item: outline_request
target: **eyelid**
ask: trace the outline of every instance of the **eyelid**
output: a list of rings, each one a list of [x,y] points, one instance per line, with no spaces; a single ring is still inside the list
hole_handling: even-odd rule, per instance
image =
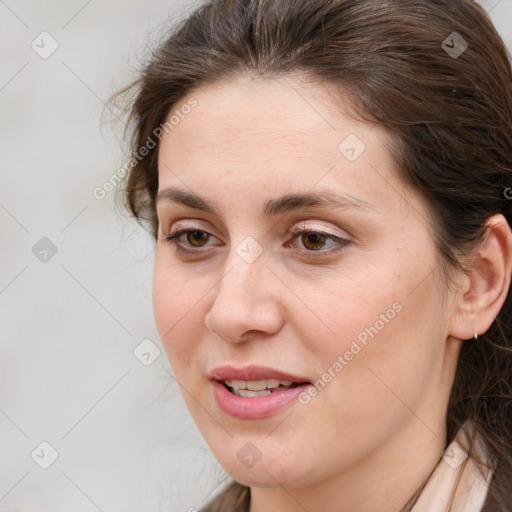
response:
[[[337,239],[344,239],[348,238],[348,235],[342,234],[336,234],[325,230],[329,229],[310,225],[308,220],[301,220],[294,224],[287,232],[288,235],[293,236],[301,233],[305,231],[308,232],[313,232]],[[164,239],[180,231],[203,231],[216,238],[220,238],[207,229],[197,225],[198,219],[194,219],[195,224],[193,223],[187,226],[187,221],[177,221],[173,227],[172,232],[164,236]]]
[[[311,225],[312,221],[302,220],[295,224],[289,229],[287,233],[291,235],[296,235],[296,234],[304,231],[320,233],[326,236],[341,239],[339,238],[345,239],[350,237],[347,233],[341,233],[337,234],[332,232],[332,228],[324,227],[320,225]]]
[[[179,230],[189,229],[190,230],[200,230],[205,231],[211,233],[208,231],[209,227],[201,227],[202,219],[191,219],[189,220],[177,220],[173,225],[173,231],[175,232]]]
[[[164,240],[170,236],[171,234],[175,234],[179,231],[203,231],[214,237],[218,239],[222,237],[222,234],[212,228],[210,223],[201,219],[193,219],[188,220],[178,220],[171,224],[171,228],[165,229],[162,226],[162,234]]]

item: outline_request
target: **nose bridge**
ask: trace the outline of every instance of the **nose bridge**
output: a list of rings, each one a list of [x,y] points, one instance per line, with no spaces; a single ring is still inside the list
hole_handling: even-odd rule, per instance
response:
[[[266,267],[267,262],[261,246],[256,240],[248,237],[240,243],[233,247],[226,259],[223,276],[215,288],[213,303],[205,319],[208,328],[215,332],[224,339],[231,341],[238,341],[246,331],[263,331],[269,334],[279,328],[281,320],[274,293],[274,287],[270,288],[267,281],[272,275]]]
[[[227,301],[233,307],[241,306],[247,309],[252,302],[262,295],[262,287],[265,277],[264,273],[268,272],[262,247],[256,241],[257,247],[254,242],[245,240],[233,248],[226,260],[224,273],[218,284],[216,296],[216,303],[220,297],[220,302]]]

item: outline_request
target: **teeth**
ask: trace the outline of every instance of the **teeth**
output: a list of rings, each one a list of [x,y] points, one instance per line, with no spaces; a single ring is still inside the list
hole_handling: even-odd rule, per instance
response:
[[[247,381],[247,389],[253,391],[258,391],[265,390],[267,387],[267,379],[261,379],[263,380]]]
[[[267,385],[266,383],[267,388],[272,389],[278,388],[281,383],[282,382],[277,379],[267,379]]]
[[[271,391],[266,389],[258,391],[256,391],[246,390],[233,388],[233,393],[238,396],[245,397],[252,397],[263,396],[267,395],[271,393]]]
[[[249,381],[225,379],[224,383],[233,390],[233,393],[239,396],[262,396],[271,392],[269,391],[282,387],[288,387],[292,385],[292,381],[281,380],[272,378],[270,379],[264,379]],[[237,393],[242,391],[248,392],[252,394],[243,393],[245,394]],[[267,391],[265,394],[260,392]],[[258,394],[254,394],[254,392],[260,393]]]
[[[239,380],[233,380],[229,381],[226,381],[226,384],[231,387],[241,389],[247,389],[247,381]]]

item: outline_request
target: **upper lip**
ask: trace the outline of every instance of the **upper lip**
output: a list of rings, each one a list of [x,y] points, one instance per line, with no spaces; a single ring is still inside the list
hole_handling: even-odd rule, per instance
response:
[[[227,365],[214,368],[209,375],[210,379],[219,381],[230,380],[252,381],[266,379],[276,379],[284,381],[290,381],[296,383],[300,383],[309,382],[308,379],[299,376],[295,376],[282,371],[262,366],[252,365],[241,368],[237,368]]]

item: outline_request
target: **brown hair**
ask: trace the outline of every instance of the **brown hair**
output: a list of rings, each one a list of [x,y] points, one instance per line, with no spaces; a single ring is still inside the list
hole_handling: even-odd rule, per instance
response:
[[[129,118],[133,125],[132,150],[143,147],[165,121],[171,110],[197,87],[249,73],[268,78],[298,71],[320,83],[333,84],[349,94],[361,118],[384,125],[392,137],[391,151],[400,177],[428,200],[434,222],[432,227],[444,270],[463,269],[462,256],[485,235],[485,220],[501,212],[511,225],[512,205],[505,192],[512,181],[512,74],[509,53],[482,7],[470,0],[211,0],[202,5],[180,24],[154,54],[131,90],[137,90]],[[487,446],[495,469],[483,511],[512,511],[512,299],[509,291],[502,309],[489,330],[476,341],[463,344],[448,408],[446,423],[449,443],[463,424],[470,419]],[[147,221],[156,239],[158,226],[154,202],[158,187],[157,148],[142,159],[135,161],[126,181],[125,205],[140,222]],[[235,482],[202,511],[206,512],[245,512],[249,509],[250,490]]]

